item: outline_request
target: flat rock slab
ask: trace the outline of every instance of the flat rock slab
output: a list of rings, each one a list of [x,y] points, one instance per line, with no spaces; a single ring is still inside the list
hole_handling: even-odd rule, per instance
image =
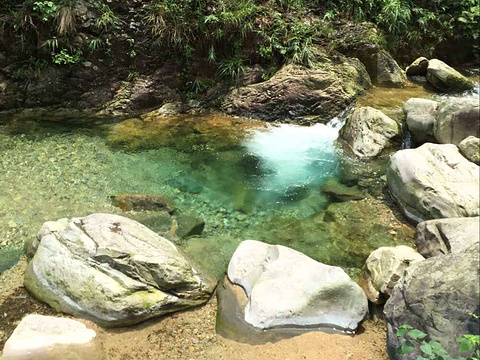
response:
[[[245,321],[257,328],[266,329],[281,327],[301,328],[306,327],[327,327],[342,330],[355,330],[360,322],[364,319],[368,311],[368,302],[364,292],[341,268],[327,265],[318,262],[301,253],[286,247],[278,245],[269,245],[255,240],[248,240],[241,243],[235,252],[228,266],[228,277],[233,284],[242,286],[248,297],[248,303],[245,309]]]
[[[100,343],[96,338],[96,333],[81,323],[71,319],[31,314],[22,319],[22,320],[6,343],[2,354],[1,360],[63,360],[67,359],[84,360],[100,360],[104,358],[102,348]]]
[[[37,251],[28,265],[24,282],[26,287],[34,296],[48,304],[58,311],[90,319],[104,326],[124,326],[134,324],[150,318],[202,304],[208,300],[214,288],[213,284],[201,278],[188,262],[177,250],[173,244],[137,222],[120,216],[107,214],[95,214],[82,218],[64,219],[44,224],[37,236],[37,243],[31,247]]]
[[[455,145],[440,145],[427,143],[417,148],[397,151],[390,159],[387,169],[387,181],[390,192],[402,208],[407,217],[416,222],[439,218],[479,216],[480,194],[479,166],[469,161],[462,156]]]

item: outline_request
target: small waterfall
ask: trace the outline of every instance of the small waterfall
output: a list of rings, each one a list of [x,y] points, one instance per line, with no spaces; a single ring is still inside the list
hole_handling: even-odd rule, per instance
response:
[[[402,140],[401,149],[411,149],[413,146],[413,141],[411,133],[409,131],[406,126],[404,126],[403,131],[403,136]]]

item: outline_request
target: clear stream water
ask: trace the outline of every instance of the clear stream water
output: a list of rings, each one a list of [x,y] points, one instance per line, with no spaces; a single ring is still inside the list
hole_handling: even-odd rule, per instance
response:
[[[370,163],[360,162],[344,154],[335,143],[340,122],[335,118],[330,124],[305,127],[282,124],[252,130],[236,144],[219,150],[214,146],[195,147],[195,151],[185,151],[184,147],[164,146],[134,150],[112,146],[107,139],[114,124],[86,124],[73,126],[45,121],[6,123],[0,125],[0,272],[14,265],[21,253],[24,241],[36,234],[43,222],[64,217],[82,216],[96,212],[118,213],[135,218],[136,214],[126,214],[111,204],[108,196],[118,193],[140,193],[163,194],[175,201],[179,213],[187,213],[203,219],[206,223],[203,236],[177,241],[179,247],[197,264],[218,277],[222,274],[232,253],[239,242],[248,238],[288,245],[320,261],[341,266],[352,274],[356,273],[370,251],[379,246],[411,242],[411,237],[389,237],[386,228],[374,222],[370,227],[368,208],[357,207],[351,202],[338,204],[321,189],[326,181],[355,185],[372,198],[382,198],[386,157]],[[374,89],[359,101],[359,105],[372,105],[398,117],[400,107],[409,97],[431,97],[419,87],[404,89]],[[191,137],[180,137],[177,142],[188,142]]]

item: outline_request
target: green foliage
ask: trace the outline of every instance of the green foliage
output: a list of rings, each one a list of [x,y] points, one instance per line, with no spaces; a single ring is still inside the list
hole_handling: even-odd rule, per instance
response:
[[[204,92],[212,86],[213,82],[211,79],[201,77],[197,77],[192,81],[186,84],[190,86],[192,92],[196,95],[197,95]]]
[[[286,19],[286,16],[276,12],[273,16],[273,21],[263,29],[258,31],[264,40],[259,49],[260,55],[265,59],[285,59],[292,62],[311,66],[313,59],[313,55],[312,46],[313,40],[321,35],[323,28],[323,23],[318,21],[314,23],[306,23],[298,18]]]
[[[22,65],[16,69],[13,73],[13,79],[24,81],[35,79],[40,77],[42,70],[47,66],[47,62],[42,59],[36,59],[32,57]]]
[[[228,77],[233,80],[238,81],[240,77],[240,75],[244,73],[246,67],[244,61],[239,56],[233,56],[235,57],[228,58],[221,61],[218,68],[217,75],[220,77]]]
[[[100,13],[99,17],[97,18],[96,23],[97,27],[104,30],[109,30],[107,29],[113,28],[119,25],[119,21],[117,17],[107,4],[103,2],[97,4],[97,7]]]
[[[63,49],[59,52],[61,53],[52,54],[52,59],[55,64],[62,65],[72,65],[77,64],[82,61],[82,53],[79,49],[71,54],[70,54],[67,49]]]
[[[428,335],[423,332],[408,325],[401,325],[396,333],[397,337],[405,339],[397,349],[395,353],[403,355],[420,354],[414,359],[419,360],[454,360],[445,350],[441,344],[435,341],[425,341]],[[462,337],[456,339],[459,343],[459,352],[463,354],[466,353],[470,353],[470,356],[457,360],[480,360],[480,337],[476,335],[467,334]]]
[[[38,1],[33,3],[33,10],[40,19],[45,22],[54,19],[59,6],[52,1]]]

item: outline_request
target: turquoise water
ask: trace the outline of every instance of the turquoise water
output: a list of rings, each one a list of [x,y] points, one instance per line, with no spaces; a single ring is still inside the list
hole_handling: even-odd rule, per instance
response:
[[[384,184],[380,177],[384,167],[384,160],[374,163],[361,163],[344,156],[334,143],[339,131],[332,126],[320,124],[309,127],[282,124],[275,126],[255,128],[244,135],[238,143],[220,150],[215,146],[189,146],[190,137],[177,139],[181,146],[162,146],[132,151],[125,148],[112,147],[107,138],[114,124],[71,126],[38,121],[33,124],[18,122],[0,126],[0,187],[2,191],[0,195],[0,270],[7,268],[16,262],[25,241],[36,234],[43,222],[64,217],[82,216],[96,212],[116,213],[140,219],[137,214],[125,213],[111,204],[109,196],[118,193],[137,193],[164,194],[175,202],[180,213],[186,213],[203,219],[206,225],[202,236],[185,240],[173,239],[192,260],[219,278],[223,272],[238,242],[248,238],[287,245],[323,262],[339,265],[352,272],[360,268],[368,253],[376,247],[395,243],[396,239],[385,235],[388,229],[381,224],[365,222],[365,227],[352,233],[345,228],[354,228],[347,217],[358,210],[347,208],[359,202],[349,202],[332,205],[332,199],[321,189],[325,181],[343,182],[348,185],[359,185],[368,194],[378,195]],[[157,214],[151,213],[148,225]]]

